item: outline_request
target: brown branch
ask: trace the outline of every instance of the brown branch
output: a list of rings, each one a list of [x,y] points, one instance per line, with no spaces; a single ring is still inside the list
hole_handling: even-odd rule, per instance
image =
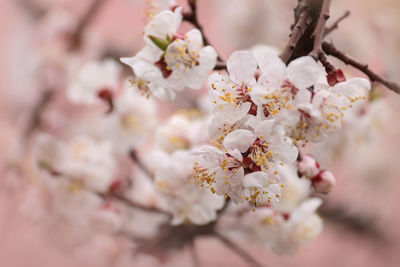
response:
[[[98,196],[104,200],[111,199],[116,200],[124,204],[129,207],[134,208],[140,209],[144,211],[158,213],[170,216],[170,214],[164,211],[158,209],[154,207],[145,206],[135,202],[124,196],[120,194],[114,193],[110,190],[110,191],[105,193],[94,190],[84,185],[83,184],[81,188],[88,192]],[[39,163],[39,167],[43,170],[47,172],[51,175],[56,178],[61,178],[69,181],[73,180],[68,176],[67,176],[55,169],[45,163],[41,162],[43,163]]]
[[[97,13],[101,6],[106,0],[93,0],[88,10],[81,20],[71,38],[70,50],[76,49],[79,47],[84,30]],[[40,126],[42,119],[42,113],[53,98],[54,94],[54,88],[45,91],[42,95],[39,101],[33,109],[32,114],[29,125],[25,133],[25,138],[28,138],[34,131],[34,130]],[[22,1],[23,4],[27,1]]]
[[[110,198],[118,201],[124,204],[129,207],[134,208],[135,208],[148,212],[163,214],[168,216],[168,217],[172,216],[170,214],[157,208],[148,206],[142,205],[131,200],[122,195],[116,194],[111,194],[97,193],[97,195],[98,195],[104,199]]]
[[[195,244],[195,240],[191,240],[188,245],[189,251],[191,255],[193,264],[193,267],[200,267],[200,261],[199,256],[196,249]]]
[[[328,55],[330,55],[340,60],[346,64],[352,66],[367,75],[369,79],[373,82],[378,82],[385,86],[389,89],[398,94],[400,94],[400,85],[395,82],[386,80],[385,78],[372,71],[369,67],[368,64],[364,64],[355,60],[336,48],[333,43],[323,42],[322,47],[323,51]]]
[[[233,251],[239,256],[243,259],[251,266],[258,267],[262,267],[263,265],[258,262],[249,254],[242,248],[236,244],[228,238],[222,234],[216,231],[214,233],[215,237],[219,240],[225,245]]]
[[[154,181],[154,176],[153,174],[145,165],[139,158],[137,155],[136,151],[132,149],[132,150],[129,151],[129,155],[131,160],[147,175],[150,180]]]
[[[349,212],[346,208],[339,206],[333,206],[324,204],[318,211],[321,216],[326,219],[337,225],[340,225],[349,230],[353,232],[364,236],[368,236],[375,239],[379,241],[386,241],[386,239],[383,235],[382,232],[377,229],[376,225],[373,224],[372,218],[369,218],[363,214],[353,214]]]
[[[344,20],[345,19],[350,16],[351,12],[348,10],[340,17],[330,26],[325,28],[324,34],[323,37],[325,37],[338,28],[340,22]]]
[[[217,212],[218,218],[225,213],[225,212],[229,205],[231,201],[230,197],[229,199],[228,197],[225,201],[224,206]]]
[[[53,98],[54,95],[54,91],[50,89],[43,92],[41,97],[39,101],[33,109],[31,118],[30,119],[29,124],[25,132],[25,139],[26,139],[38,128],[39,128],[42,122],[42,114],[43,112],[46,108]]]
[[[204,29],[200,23],[199,24],[198,15],[197,0],[188,0],[191,10],[191,13],[188,14],[188,13],[183,14],[183,19],[188,22],[192,24],[194,26],[202,33],[204,44],[205,46],[210,45],[211,45],[211,43],[207,37],[204,32]],[[217,53],[217,57],[218,61],[223,62],[222,58],[220,57],[219,53]]]
[[[91,4],[84,15],[82,19],[79,23],[73,35],[72,35],[70,48],[71,50],[75,50],[79,48],[80,47],[82,43],[82,39],[84,31],[86,28],[95,17],[103,4],[107,1],[105,0],[92,0]]]
[[[318,56],[322,51],[322,45],[325,29],[326,22],[329,18],[329,13],[331,2],[331,0],[323,0],[322,6],[318,20],[317,26],[316,27],[312,35],[313,41],[314,39],[313,48],[310,54],[315,60],[318,60]]]
[[[292,56],[295,49],[300,39],[301,38],[312,21],[312,17],[310,16],[309,12],[305,7],[301,12],[299,16],[299,18],[293,29],[292,33],[290,34],[290,38],[288,43],[285,49],[281,55],[281,59],[286,63],[288,63],[288,62]]]
[[[214,66],[214,70],[226,70],[227,67],[225,62],[223,62],[219,61],[218,63],[217,61],[215,68]]]

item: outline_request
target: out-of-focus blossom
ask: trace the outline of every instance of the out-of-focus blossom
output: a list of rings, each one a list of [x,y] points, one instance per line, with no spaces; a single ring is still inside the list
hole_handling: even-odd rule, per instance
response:
[[[243,223],[245,228],[251,236],[259,240],[271,248],[278,253],[283,254],[292,254],[298,251],[301,246],[309,243],[315,239],[320,233],[323,227],[323,223],[319,216],[315,212],[322,202],[321,199],[313,198],[303,202],[292,212],[286,216],[276,212],[272,209],[268,208],[257,208],[255,212],[250,212],[244,219]]]
[[[116,168],[116,163],[113,155],[111,142],[99,142],[87,136],[79,136],[66,141],[59,140],[49,135],[42,135],[38,137],[37,150],[38,162],[45,170],[67,176],[78,191],[82,187],[87,187],[95,190],[99,192],[104,192],[108,190],[114,179]]]
[[[121,69],[118,63],[111,59],[105,59],[101,61],[91,61],[87,62],[75,69],[73,69],[70,78],[70,82],[67,88],[67,94],[70,101],[77,104],[93,104],[101,102],[101,98],[103,93],[111,94],[117,90],[119,86],[119,77]]]
[[[192,178],[194,161],[189,156],[188,151],[181,150],[175,152],[169,156],[165,157],[164,161],[157,170],[156,175],[156,185],[159,191],[165,199],[167,203],[167,208],[173,215],[172,224],[179,224],[187,222],[200,225],[208,223],[216,219],[217,215],[217,210],[221,209],[225,201],[223,197],[214,194],[208,190],[199,186]]]
[[[152,131],[155,127],[157,123],[156,116],[156,105],[153,99],[148,99],[140,95],[126,85],[123,89],[122,93],[114,98],[114,110],[108,117],[104,118],[106,137],[110,138],[114,141],[116,148],[122,151],[132,149],[144,143],[151,135]]]
[[[164,125],[157,128],[156,137],[156,143],[161,149],[167,152],[171,152],[182,149],[189,149],[193,146],[199,145],[208,142],[208,131],[206,130],[209,122],[209,116],[205,116],[199,110],[183,110],[172,116]]]

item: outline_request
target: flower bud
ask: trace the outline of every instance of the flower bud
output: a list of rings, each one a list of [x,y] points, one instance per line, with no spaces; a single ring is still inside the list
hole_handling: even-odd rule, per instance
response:
[[[332,86],[336,85],[338,83],[346,81],[346,79],[342,70],[340,69],[338,70],[334,70],[330,71],[327,75],[327,80],[329,85]]]
[[[319,174],[319,165],[318,163],[313,157],[306,155],[298,162],[298,170],[299,176],[304,176],[308,178],[312,178]]]
[[[312,179],[312,185],[315,191],[318,193],[326,194],[330,192],[335,184],[335,180],[334,175],[330,172],[325,170],[321,170],[318,175],[313,178]]]

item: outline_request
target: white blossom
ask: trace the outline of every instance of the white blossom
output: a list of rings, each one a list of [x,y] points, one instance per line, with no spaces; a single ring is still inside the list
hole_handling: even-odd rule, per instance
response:
[[[199,186],[191,177],[193,172],[193,161],[189,156],[187,151],[179,150],[166,157],[162,165],[157,169],[156,176],[156,186],[166,200],[167,204],[167,209],[174,215],[171,223],[175,225],[187,222],[200,225],[208,223],[216,219],[216,214],[217,210],[221,209],[225,201],[223,197],[217,196],[208,190]]]
[[[115,92],[119,86],[119,77],[121,70],[120,65],[115,61],[111,59],[105,59],[102,61],[89,61],[76,68],[76,65],[72,72],[69,84],[67,88],[67,96],[70,101],[77,104],[93,104],[101,102],[100,96],[99,95],[101,91],[105,90],[111,92]]]
[[[133,70],[135,76],[133,83],[144,95],[153,95],[163,100],[167,100],[172,101],[175,97],[175,91],[181,91],[186,87],[193,89],[200,89],[206,77],[207,73],[213,69],[216,63],[217,54],[211,46],[204,47],[202,35],[200,31],[196,29],[191,30],[185,34],[178,34],[177,31],[182,20],[181,7],[177,7],[174,13],[171,11],[163,11],[156,15],[150,23],[145,27],[145,40],[147,44],[137,55],[131,58],[121,58],[122,62],[130,66]]]
[[[66,141],[59,140],[49,135],[41,135],[38,139],[37,147],[38,159],[39,163],[46,169],[58,173],[71,179],[78,188],[85,187],[93,189],[99,192],[103,192],[107,191],[114,180],[114,176],[116,171],[116,163],[112,151],[112,147],[111,143],[104,141],[96,141],[88,136],[78,136]]]

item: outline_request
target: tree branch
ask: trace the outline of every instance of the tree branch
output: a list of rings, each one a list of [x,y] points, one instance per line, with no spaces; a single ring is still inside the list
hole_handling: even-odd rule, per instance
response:
[[[204,28],[202,26],[199,22],[198,17],[197,0],[188,0],[191,10],[191,13],[189,13],[183,14],[183,19],[188,22],[192,24],[194,26],[202,33],[204,44],[206,46],[211,44],[204,32]],[[220,57],[219,53],[217,53],[217,57],[218,61],[223,62],[222,58]]]
[[[129,151],[129,155],[131,159],[146,175],[150,180],[154,181],[154,176],[153,174],[138,157],[136,151],[132,149],[132,150]]]
[[[325,53],[334,57],[340,60],[346,64],[352,66],[357,69],[364,73],[373,82],[378,82],[382,84],[395,93],[400,94],[400,86],[396,82],[388,81],[383,77],[374,72],[369,68],[368,64],[364,64],[355,60],[336,48],[333,43],[323,42],[322,44],[322,48]]]
[[[215,237],[219,240],[225,245],[233,251],[239,256],[247,262],[250,266],[257,267],[263,267],[263,265],[256,261],[251,255],[247,253],[244,249],[237,245],[232,241],[228,238],[222,234],[216,231],[214,233]]]
[[[369,218],[363,214],[352,214],[343,207],[339,206],[333,206],[324,204],[319,210],[318,213],[324,218],[338,225],[341,225],[347,229],[359,234],[368,236],[384,242],[385,238],[372,222],[371,218]]]
[[[127,198],[122,195],[116,194],[108,194],[100,193],[96,192],[96,194],[103,198],[105,201],[105,199],[110,198],[118,201],[129,207],[134,208],[136,208],[147,212],[163,214],[168,216],[168,217],[172,216],[170,214],[166,212],[161,210],[154,207],[145,206],[137,203]]]
[[[193,240],[191,240],[188,245],[189,251],[191,255],[193,263],[193,267],[200,267],[200,263],[199,256],[196,249],[195,245],[195,241]]]
[[[351,12],[348,10],[340,17],[330,26],[325,28],[325,31],[323,37],[325,37],[338,28],[340,22],[344,20],[345,19],[350,16]]]
[[[43,92],[39,101],[33,109],[29,124],[25,132],[25,139],[26,139],[41,125],[42,121],[42,114],[43,112],[46,108],[53,98],[54,94],[54,91],[50,89]]]
[[[108,0],[92,0],[91,4],[84,15],[82,19],[79,23],[72,37],[71,42],[70,48],[71,50],[75,50],[79,48],[81,46],[83,33],[86,28],[95,17],[103,4]]]
[[[288,43],[285,49],[281,55],[281,59],[286,63],[288,63],[288,62],[292,56],[295,49],[300,39],[301,38],[312,21],[312,17],[310,16],[309,12],[305,7],[301,12],[299,16],[299,18],[293,29],[292,33],[290,34],[290,38]]]
[[[318,56],[322,51],[322,45],[325,29],[326,22],[329,18],[329,13],[331,2],[331,0],[323,0],[322,6],[317,25],[312,35],[312,37],[314,40],[313,49],[310,54],[315,60],[318,60]]]

